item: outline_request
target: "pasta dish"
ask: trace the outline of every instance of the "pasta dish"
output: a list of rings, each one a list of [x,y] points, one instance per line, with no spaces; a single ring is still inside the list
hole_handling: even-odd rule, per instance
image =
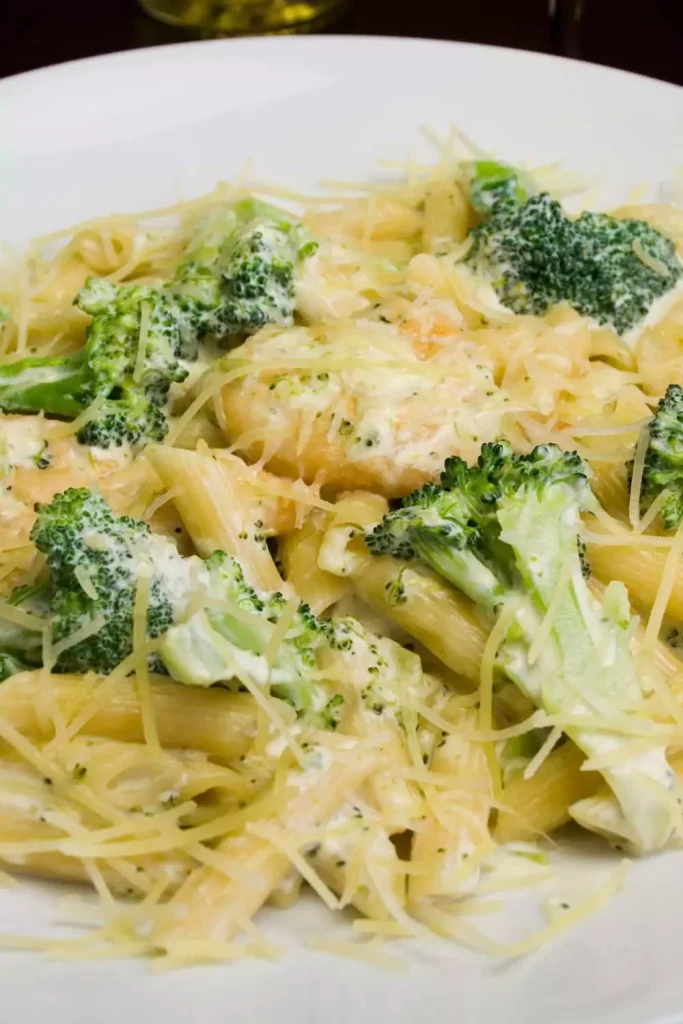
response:
[[[153,956],[158,968],[279,953],[258,915],[265,904],[288,908],[308,889],[343,917],[348,930],[310,937],[313,947],[400,968],[401,938],[451,940],[508,957],[535,949],[588,913],[622,885],[630,860],[676,846],[683,834],[679,781],[683,768],[683,214],[674,204],[636,202],[604,214],[566,204],[571,181],[557,166],[523,169],[492,159],[454,133],[432,168],[408,164],[392,183],[331,187],[330,195],[307,196],[241,180],[172,208],[91,220],[6,255],[0,274],[0,884],[16,885],[24,874],[87,884],[98,898],[68,903],[84,932],[73,939],[0,935],[0,945],[74,956]],[[552,895],[556,849],[571,849],[581,831],[615,852],[610,875],[569,903]],[[506,892],[539,885],[545,924],[506,943],[494,937],[481,915],[506,913]]]

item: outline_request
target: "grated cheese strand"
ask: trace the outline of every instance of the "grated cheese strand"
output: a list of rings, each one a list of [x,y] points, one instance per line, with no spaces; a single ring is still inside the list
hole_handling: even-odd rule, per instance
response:
[[[676,583],[678,569],[683,551],[683,523],[682,522],[676,533],[672,544],[668,552],[656,596],[649,615],[642,644],[644,650],[650,650],[658,639],[671,594]]]
[[[633,529],[638,530],[640,519],[640,502],[646,455],[649,442],[649,428],[644,425],[639,434],[634,455],[628,510],[629,520]]]

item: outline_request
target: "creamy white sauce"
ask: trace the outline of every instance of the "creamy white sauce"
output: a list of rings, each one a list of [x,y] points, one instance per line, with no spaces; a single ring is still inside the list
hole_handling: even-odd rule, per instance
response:
[[[42,434],[43,420],[38,417],[21,417],[17,419],[7,417],[0,420],[0,469],[7,474],[13,468],[36,468],[35,459],[45,451],[45,440]]]

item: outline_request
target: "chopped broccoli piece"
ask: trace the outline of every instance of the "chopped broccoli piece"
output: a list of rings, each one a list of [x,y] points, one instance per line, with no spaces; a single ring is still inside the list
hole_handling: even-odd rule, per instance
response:
[[[600,600],[589,590],[585,581],[578,539],[581,512],[596,507],[588,482],[588,470],[578,455],[550,445],[539,446],[527,455],[515,456],[507,441],[483,446],[477,465],[468,468],[460,459],[448,460],[439,486],[429,485],[406,500],[367,536],[372,552],[415,555],[477,602],[490,619],[505,613],[511,620],[496,663],[530,700],[550,713],[586,718],[586,726],[567,726],[567,735],[590,756],[625,749],[626,758],[603,771],[644,850],[656,849],[666,842],[673,829],[672,804],[673,774],[668,764],[664,744],[641,755],[628,756],[628,739],[590,725],[591,716],[627,715],[637,722],[642,712],[643,687],[638,663],[630,650],[630,613],[625,587],[612,582]],[[533,648],[543,620],[552,608],[552,624],[547,641]]]
[[[494,204],[489,217],[471,231],[473,243],[467,257],[467,264],[483,276],[489,278],[501,302],[516,313],[543,315],[550,307],[562,301],[568,256],[566,250],[567,221],[559,204],[544,193],[520,204],[505,198]]]
[[[270,665],[267,656],[273,631],[288,603],[281,593],[260,594],[247,583],[237,560],[218,550],[203,565],[199,580],[206,593],[205,606],[186,621],[172,626],[165,635],[159,653],[169,673],[176,679],[187,684],[209,686],[219,682],[240,681],[246,676],[260,685],[268,685],[275,696],[287,702],[311,725],[315,723],[324,728],[336,727],[342,711],[343,696],[330,693],[317,677],[317,654],[327,643],[327,627],[315,617],[306,604],[299,604]]]
[[[646,222],[635,219],[617,219],[605,214],[585,212],[571,224],[570,234],[573,252],[577,254],[569,267],[565,299],[583,315],[592,316],[598,323],[612,325],[618,334],[623,334],[644,318],[655,300],[674,287],[683,274],[683,266],[676,253],[674,243]],[[639,256],[637,250],[654,261],[660,269],[654,269]]]
[[[504,192],[493,203],[485,220],[474,228],[471,234],[473,243],[466,257],[467,264],[476,272],[489,279],[501,302],[516,313],[541,315],[561,301],[566,301],[581,314],[613,327],[618,334],[622,335],[642,320],[655,300],[671,289],[683,275],[683,265],[677,256],[673,242],[647,223],[635,219],[621,220],[601,213],[583,213],[576,221],[567,217],[559,203],[546,194],[534,195],[522,202]],[[656,262],[657,269],[649,265],[648,260]]]
[[[179,308],[163,293],[144,286],[117,285],[101,279],[89,278],[75,300],[78,306],[93,317],[87,329],[85,346],[77,353],[59,358],[30,357],[0,368],[0,408],[10,411],[44,413],[68,419],[76,418],[97,399],[98,403],[91,418],[79,432],[78,439],[84,443],[107,447],[128,441],[134,443],[163,440],[167,429],[164,408],[171,383],[184,380],[189,372],[180,359],[185,351]],[[138,368],[138,348],[143,312],[147,308],[148,330],[144,358]]]
[[[276,220],[262,205],[249,202],[236,207],[236,213],[243,217],[255,214],[246,221],[237,219],[231,232],[219,242],[205,243],[200,251],[200,259],[191,258],[180,267],[176,291],[199,336],[207,334],[219,336],[253,333],[269,323],[287,326],[292,324],[295,301],[295,271],[299,260],[310,253],[300,246],[298,226],[280,217]]]
[[[676,529],[683,518],[683,388],[672,383],[660,401],[654,416],[648,425],[649,438],[645,459],[641,491],[641,504],[644,512],[665,490],[667,494],[659,514],[666,529]]]
[[[37,506],[38,516],[31,535],[36,547],[46,556],[50,579],[41,596],[51,617],[53,642],[59,642],[98,620],[102,628],[63,651],[55,668],[59,671],[108,673],[132,653],[136,590],[141,575],[150,576],[147,628],[148,637],[156,637],[165,632],[184,603],[191,584],[189,567],[170,541],[152,534],[146,524],[126,516],[116,517],[104,500],[85,489],[72,488],[56,496],[51,503]],[[28,595],[28,605],[35,604],[35,595]]]
[[[478,160],[469,165],[469,188],[470,200],[476,212],[483,216],[487,216],[500,199],[510,199],[518,203],[524,202],[535,190],[529,178],[516,168],[505,163],[492,160]]]

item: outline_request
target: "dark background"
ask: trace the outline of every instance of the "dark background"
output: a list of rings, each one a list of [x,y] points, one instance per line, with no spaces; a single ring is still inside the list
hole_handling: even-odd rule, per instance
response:
[[[67,60],[113,51],[180,41],[192,37],[186,33],[154,22],[138,9],[136,0],[0,0],[0,77]],[[375,34],[425,37],[480,42],[559,53],[566,46],[552,29],[548,14],[548,0],[411,0],[352,0],[351,12],[327,30],[351,34]],[[584,13],[575,56],[683,84],[683,0],[584,0]]]

